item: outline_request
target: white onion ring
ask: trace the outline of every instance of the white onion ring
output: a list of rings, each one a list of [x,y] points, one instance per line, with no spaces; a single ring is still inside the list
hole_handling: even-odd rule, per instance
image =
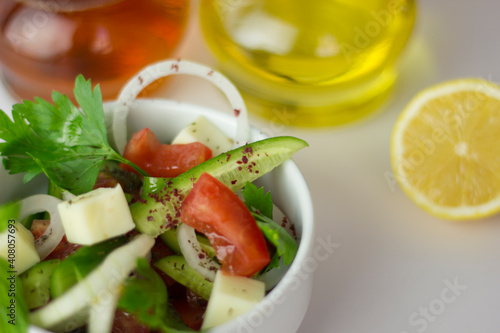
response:
[[[123,153],[127,140],[126,121],[129,111],[130,105],[142,90],[157,79],[172,75],[191,75],[206,79],[215,85],[224,93],[233,109],[237,123],[234,141],[236,147],[248,143],[250,132],[248,120],[247,110],[242,97],[236,87],[226,77],[210,68],[200,64],[180,59],[163,61],[150,65],[141,71],[135,76],[122,88],[117,101],[113,116],[113,121],[111,127],[111,144],[114,144],[120,153]]]
[[[39,238],[35,240],[35,247],[42,261],[57,247],[65,234],[57,206],[62,200],[52,196],[43,194],[38,194],[26,198],[20,201],[21,207],[19,220],[22,220],[35,213],[48,212],[50,215],[50,223],[46,230]]]
[[[177,227],[177,235],[180,248],[183,255],[187,263],[201,275],[208,280],[214,282],[216,271],[220,269],[220,265],[209,257],[202,249],[196,237],[195,229],[184,223],[180,223]]]

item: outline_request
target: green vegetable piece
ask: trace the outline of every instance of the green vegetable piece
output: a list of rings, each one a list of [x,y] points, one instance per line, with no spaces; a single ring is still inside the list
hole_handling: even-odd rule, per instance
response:
[[[188,265],[184,257],[180,255],[171,255],[163,258],[156,262],[154,265],[160,269],[176,281],[190,289],[203,298],[207,300],[209,299],[213,286],[212,282],[208,281],[201,275]]]
[[[161,234],[160,233],[160,237],[168,247],[172,250],[177,254],[182,254],[179,244],[177,236],[177,230],[175,227],[174,229],[170,229]],[[203,251],[206,252],[209,257],[214,258],[216,257],[216,253],[214,249],[207,238],[203,235],[197,234],[196,236],[199,243]]]
[[[69,257],[62,262],[53,272],[50,283],[50,290],[52,298],[57,298],[71,287],[84,278],[103,261],[106,256],[115,249],[125,244],[127,241],[126,236],[113,239],[95,245],[82,247]]]
[[[11,220],[18,220],[20,214],[21,206],[19,202],[10,202],[0,206],[0,233],[1,233],[7,230],[8,226],[8,221]]]
[[[101,92],[98,85],[92,92],[92,86],[90,80],[86,81],[81,74],[76,79],[74,94],[82,110],[76,107],[67,96],[54,91],[52,96],[54,105],[40,98],[35,98],[35,102],[27,101],[13,106],[12,115],[13,122],[6,113],[0,110],[0,138],[6,141],[0,144],[0,155],[4,156],[3,162],[5,167],[12,174],[25,172],[24,181],[29,181],[37,175],[44,172],[55,185],[76,195],[90,191],[93,187],[101,166],[104,161],[109,159],[127,163],[145,175],[144,171],[125,159],[110,147],[108,142],[105,124]]]
[[[168,302],[168,296],[166,287],[160,276],[151,268],[146,260],[142,258],[137,261],[137,275],[126,280],[125,287],[118,303],[119,308],[135,315],[141,323],[145,324],[150,328],[154,330],[159,329],[165,332],[173,332],[188,331],[188,329]]]
[[[272,258],[271,262],[268,266],[268,268],[279,267],[280,263],[279,257],[283,257],[283,261],[285,265],[291,264],[298,250],[298,245],[295,239],[279,224],[273,220],[273,204],[270,192],[265,193],[264,188],[257,188],[257,186],[251,183],[247,183],[242,191],[242,194],[245,200],[245,203],[256,220],[258,225],[266,239],[276,247],[276,252]]]
[[[177,237],[177,230],[178,229],[174,228],[166,231],[159,235],[162,240],[167,246],[169,248],[175,252],[177,254],[181,254],[181,251]]]
[[[142,194],[143,198],[148,198],[149,195],[153,193],[158,192],[168,187],[171,181],[171,178],[148,177],[144,177],[143,181]]]
[[[1,318],[0,323],[0,332],[5,333],[25,333],[28,331],[29,321],[29,312],[26,304],[22,296],[23,294],[22,284],[18,276],[11,269],[7,261],[0,258],[0,272],[2,272],[0,282],[0,314]]]
[[[251,182],[275,168],[288,159],[297,151],[307,146],[306,142],[295,137],[285,136],[271,138],[251,143],[222,154],[202,163],[178,176],[170,180],[165,188],[150,194],[144,200],[134,203],[131,207],[131,212],[138,230],[155,237],[166,230],[172,228],[179,222],[178,215],[182,201],[189,192],[195,182],[203,172],[209,173],[235,192],[244,186],[246,182]]]
[[[291,264],[298,250],[298,245],[294,238],[280,225],[274,221],[264,216],[254,213],[251,214],[256,218],[259,227],[265,236],[276,248],[278,256],[282,256],[285,265]]]
[[[50,282],[53,271],[60,265],[60,259],[54,259],[52,260],[42,261],[23,273],[19,277],[22,283],[24,299],[29,309],[33,309],[44,305],[50,300]]]

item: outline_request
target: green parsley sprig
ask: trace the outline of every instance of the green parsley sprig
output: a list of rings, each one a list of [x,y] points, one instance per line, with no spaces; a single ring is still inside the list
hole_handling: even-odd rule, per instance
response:
[[[111,147],[108,141],[104,117],[102,97],[99,85],[92,90],[92,82],[79,75],[76,79],[74,93],[76,99],[81,108],[77,108],[68,97],[58,92],[53,92],[52,96],[54,105],[40,98],[14,105],[12,112],[12,121],[7,114],[0,110],[0,138],[6,141],[0,143],[0,155],[4,156],[3,163],[10,174],[25,173],[24,181],[27,182],[42,172],[56,185],[74,194],[80,194],[90,191],[94,185],[101,167],[105,160],[114,160],[131,166],[143,175],[147,175],[143,170],[123,157]]]

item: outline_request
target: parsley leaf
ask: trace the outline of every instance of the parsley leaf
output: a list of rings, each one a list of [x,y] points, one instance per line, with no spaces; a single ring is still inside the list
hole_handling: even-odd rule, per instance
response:
[[[7,114],[0,110],[0,139],[7,141],[0,143],[0,155],[4,156],[3,162],[6,169],[10,170],[10,174],[25,173],[24,179],[25,183],[42,172],[46,174],[50,180],[58,186],[75,194],[81,194],[89,191],[93,188],[102,164],[106,160],[114,160],[128,164],[135,168],[144,175],[145,173],[112,149],[108,142],[105,124],[101,92],[98,85],[93,89],[90,81],[80,75],[76,78],[74,93],[81,110],[76,107],[67,96],[54,91],[52,96],[54,105],[40,98],[14,105],[12,112],[12,122]]]
[[[245,203],[250,210],[258,213],[271,219],[273,218],[273,204],[270,192],[265,193],[263,188],[259,188],[251,182],[247,182],[243,190],[242,189],[242,194],[245,200]]]
[[[137,276],[129,278],[125,283],[125,287],[118,304],[119,308],[127,312],[135,315],[140,322],[146,324],[150,328],[154,330],[159,329],[164,332],[172,333],[187,332],[192,332],[181,320],[173,309],[169,304],[167,290],[164,283],[159,275],[152,269],[144,258],[140,258],[137,263]]]
[[[272,258],[268,268],[279,267],[279,258],[282,257],[285,265],[291,264],[298,250],[298,245],[294,238],[279,224],[272,219],[273,215],[273,204],[270,192],[265,193],[263,188],[257,188],[257,186],[249,182],[247,182],[242,192],[246,204],[249,209],[256,220],[257,224],[261,230],[266,239],[276,247],[276,252]]]

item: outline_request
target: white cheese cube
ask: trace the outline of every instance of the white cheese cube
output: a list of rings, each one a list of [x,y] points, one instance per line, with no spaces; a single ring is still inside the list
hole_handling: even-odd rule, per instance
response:
[[[216,156],[233,148],[233,140],[229,137],[205,117],[200,115],[196,120],[185,128],[176,136],[172,142],[172,144],[186,144],[194,142],[199,142],[205,145],[212,150],[213,156]]]
[[[135,228],[126,198],[120,184],[113,188],[100,188],[78,196],[70,200],[59,203],[58,208],[61,219],[68,241],[75,244],[90,245],[121,235]]]
[[[205,314],[202,329],[208,329],[222,324],[246,312],[256,305],[259,301],[263,299],[265,295],[265,285],[263,282],[249,278],[238,276],[234,276],[223,272],[219,270],[216,274],[212,290]]]
[[[40,258],[34,244],[34,237],[32,233],[20,223],[16,222],[15,224],[9,224],[9,227],[5,231],[0,234],[0,257],[7,260],[12,271],[16,271],[19,275],[40,261]]]

